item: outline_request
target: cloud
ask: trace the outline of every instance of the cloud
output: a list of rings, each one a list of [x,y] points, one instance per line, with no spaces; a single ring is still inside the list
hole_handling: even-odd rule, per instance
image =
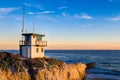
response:
[[[43,9],[43,7],[39,4],[34,4],[36,5],[32,4],[29,4],[31,3],[24,2],[24,5],[28,7],[34,7],[39,9]]]
[[[19,8],[0,8],[0,13],[1,15],[6,14],[7,14],[18,9]]]
[[[61,10],[62,9],[67,9],[69,7],[64,6],[60,6],[62,7],[57,8]]]
[[[77,19],[93,19],[93,17],[88,15],[84,13],[85,14],[82,13],[81,15],[77,14],[76,13],[73,17]]]
[[[37,13],[34,12],[28,12],[28,14],[33,15]]]
[[[25,2],[24,5],[27,6],[32,6],[32,5]]]
[[[50,14],[56,12],[54,11],[45,11],[41,12],[28,12],[28,14],[33,15],[46,14]]]
[[[35,16],[39,19],[51,21],[57,21],[59,20],[55,17],[57,16],[54,16],[48,15],[54,13],[56,11],[49,11],[45,10],[47,11],[37,12],[28,12],[28,14],[33,15],[37,15]]]
[[[37,18],[44,20],[54,21],[63,20],[64,19],[65,20],[69,20],[82,19],[88,19],[86,20],[91,19],[93,19],[93,17],[88,15],[84,13],[85,14],[81,13],[83,14],[77,14],[71,15],[68,13],[66,11],[61,13],[61,15],[56,15],[52,16],[54,15],[48,15],[55,12],[56,11],[54,11],[45,11],[41,12],[28,12],[28,14],[32,15],[36,15]],[[90,25],[87,25],[88,28]]]
[[[73,19],[84,19],[88,20],[89,19],[93,19],[93,17],[86,14],[87,13],[77,14],[71,15],[65,11],[66,12],[63,12],[61,13],[64,18]]]
[[[82,14],[81,17],[83,19],[91,19],[94,18],[86,14]]]
[[[113,21],[120,21],[120,14],[119,16],[111,18],[106,19],[108,20]]]
[[[44,14],[54,13],[56,11],[44,11],[39,13]]]
[[[64,12],[62,12],[62,16],[67,16],[65,17],[69,16],[68,13]]]
[[[12,15],[8,16],[10,15],[6,15],[4,16],[3,14],[1,17],[0,15],[0,19],[11,19],[15,20],[20,21],[22,20],[22,16],[18,15]]]

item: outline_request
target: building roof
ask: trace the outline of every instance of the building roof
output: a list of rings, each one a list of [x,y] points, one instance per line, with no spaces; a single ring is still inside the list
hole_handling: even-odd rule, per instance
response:
[[[46,36],[42,34],[30,33],[22,33],[23,36],[30,35],[42,36]]]

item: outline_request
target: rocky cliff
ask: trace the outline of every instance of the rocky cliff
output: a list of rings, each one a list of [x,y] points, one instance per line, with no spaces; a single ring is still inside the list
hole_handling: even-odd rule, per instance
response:
[[[21,58],[17,53],[17,55],[4,52],[1,52],[0,55],[0,80],[84,80],[85,76],[85,73],[86,65],[81,63],[75,64],[67,64],[64,62],[56,59],[50,58],[41,58],[29,59]]]

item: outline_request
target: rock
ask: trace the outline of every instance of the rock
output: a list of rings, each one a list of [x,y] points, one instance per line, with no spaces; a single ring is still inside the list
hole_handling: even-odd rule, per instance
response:
[[[93,63],[89,63],[85,65],[87,66],[86,69],[89,69],[95,66],[95,64]]]
[[[85,73],[86,65],[82,63],[74,64],[67,64],[64,62],[56,59],[50,58],[41,58],[27,59],[27,58],[25,59],[21,58],[17,53],[17,55],[4,52],[5,53],[0,53],[0,80],[83,80],[85,77]]]

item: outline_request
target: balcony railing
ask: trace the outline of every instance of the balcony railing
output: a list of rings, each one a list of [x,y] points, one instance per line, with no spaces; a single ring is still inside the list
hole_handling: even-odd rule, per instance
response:
[[[20,40],[19,43],[21,45],[31,45],[31,41],[26,41]]]
[[[42,41],[36,40],[34,44],[31,43],[31,41],[25,41],[21,40],[20,39],[19,44],[23,46],[32,45],[37,46],[46,47],[47,45],[47,41]]]
[[[36,40],[36,44],[37,46],[41,46],[46,47],[47,45],[47,41],[42,41]]]

